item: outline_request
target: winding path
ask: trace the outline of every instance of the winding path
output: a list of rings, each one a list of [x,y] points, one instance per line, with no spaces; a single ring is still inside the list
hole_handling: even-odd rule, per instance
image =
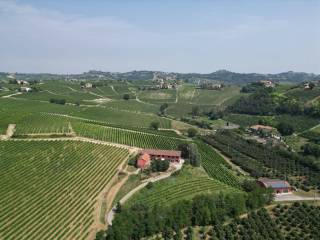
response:
[[[182,159],[180,164],[175,164],[173,170],[169,172],[161,173],[160,175],[153,177],[147,179],[142,181],[142,183],[133,189],[120,199],[119,202],[122,205],[126,202],[137,192],[143,188],[149,183],[152,182],[152,183],[169,177],[175,172],[181,169],[183,165],[184,161]],[[113,218],[114,220],[116,206],[114,206],[109,212],[106,217],[106,221],[108,225],[112,225]]]

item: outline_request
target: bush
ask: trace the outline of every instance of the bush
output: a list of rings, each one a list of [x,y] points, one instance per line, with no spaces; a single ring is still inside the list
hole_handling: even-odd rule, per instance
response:
[[[123,95],[123,99],[125,100],[129,100],[130,99],[130,95],[126,93],[126,94]]]
[[[151,129],[158,130],[160,126],[160,122],[158,121],[153,121],[152,123],[151,121],[150,127]]]
[[[196,136],[197,132],[198,131],[194,128],[189,128],[187,131],[189,137],[193,137]]]
[[[48,101],[51,103],[59,104],[64,105],[65,105],[66,101],[65,99],[58,99],[52,98]]]
[[[277,130],[284,136],[292,135],[294,131],[294,129],[292,125],[286,122],[280,122],[277,126]]]

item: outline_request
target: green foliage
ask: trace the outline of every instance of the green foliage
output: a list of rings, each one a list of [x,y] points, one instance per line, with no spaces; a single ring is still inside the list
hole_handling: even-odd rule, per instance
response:
[[[277,130],[284,136],[288,136],[293,134],[294,130],[293,126],[289,123],[285,122],[280,122],[277,126]]]
[[[125,100],[129,100],[130,98],[130,94],[127,93],[123,95],[123,99]]]
[[[49,102],[51,103],[62,104],[60,105],[65,105],[66,101],[67,100],[63,99],[50,98]]]
[[[197,132],[198,131],[194,128],[189,128],[187,131],[188,137],[192,137],[191,138],[196,136]]]
[[[219,131],[212,137],[204,137],[204,140],[208,143],[217,148],[232,159],[232,161],[255,177],[259,177],[282,178],[283,176],[287,176],[287,178],[292,185],[309,187],[310,189],[318,186],[320,182],[318,175],[319,167],[320,167],[315,160],[298,154],[299,153],[290,152],[286,150],[260,144],[255,141],[246,140],[234,132],[225,130],[223,131]]]
[[[141,238],[161,233],[163,236],[172,238],[174,230],[178,231],[183,228],[188,227],[184,233],[192,239],[194,229],[189,226],[204,226],[214,223],[218,223],[220,226],[226,220],[238,216],[250,207],[245,204],[252,195],[248,196],[244,194],[240,194],[228,193],[230,194],[208,195],[198,195],[191,200],[181,200],[169,206],[159,205],[154,205],[151,207],[145,204],[136,204],[124,209],[122,213],[116,215],[112,226],[108,228],[107,235],[107,240],[120,239],[130,239]],[[256,206],[261,207],[264,202],[262,202]],[[230,239],[228,238],[219,238],[222,239]]]
[[[159,160],[161,159],[157,160],[158,159],[151,161],[151,165],[150,168],[152,172],[164,172],[168,170],[170,164],[169,160]]]
[[[163,103],[160,107],[160,113],[161,115],[165,115],[165,110],[170,106],[166,103]]]
[[[160,125],[160,122],[156,121],[154,121],[150,123],[150,128],[154,130],[158,130]]]

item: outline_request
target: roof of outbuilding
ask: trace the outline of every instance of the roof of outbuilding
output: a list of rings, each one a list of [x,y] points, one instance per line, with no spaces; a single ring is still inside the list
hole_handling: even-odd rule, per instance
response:
[[[280,188],[289,188],[291,187],[289,183],[288,182],[283,180],[275,179],[273,179],[261,178],[257,180],[262,183],[263,183],[265,187],[270,187],[275,189]]]

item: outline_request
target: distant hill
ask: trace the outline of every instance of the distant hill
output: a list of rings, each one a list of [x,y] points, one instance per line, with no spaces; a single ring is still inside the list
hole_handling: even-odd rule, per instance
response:
[[[192,73],[181,73],[154,71],[133,71],[121,73],[119,72],[107,72],[93,70],[80,74],[72,74],[68,75],[64,74],[36,74],[16,73],[15,76],[19,79],[54,80],[58,79],[79,80],[127,80],[131,81],[138,80],[152,80],[155,75],[160,76],[165,78],[167,76],[171,79],[176,79],[191,82],[196,82],[200,80],[224,82],[226,84],[243,84],[268,79],[277,82],[284,82],[299,83],[307,81],[316,81],[320,80],[320,75],[313,74],[313,73],[297,72],[290,71],[281,73],[273,74],[245,73],[238,73],[225,70],[219,70],[208,74]],[[7,73],[0,73],[1,76]]]

